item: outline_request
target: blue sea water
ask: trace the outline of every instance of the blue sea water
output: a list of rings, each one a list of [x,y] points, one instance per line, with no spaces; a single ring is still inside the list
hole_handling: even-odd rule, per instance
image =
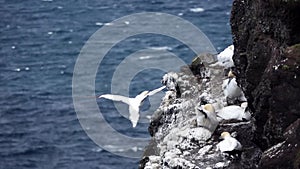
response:
[[[160,12],[178,15],[194,24],[206,34],[218,51],[226,47],[232,43],[229,21],[232,1],[228,0],[191,0],[187,1],[173,0],[132,0],[128,1],[122,0],[65,0],[0,0],[0,72],[0,169],[23,169],[30,168],[49,169],[56,168],[79,169],[83,168],[92,169],[125,169],[138,168],[138,159],[127,158],[118,156],[104,150],[92,141],[83,130],[78,120],[74,109],[72,97],[72,80],[74,65],[81,49],[90,36],[105,24],[124,16],[139,12]],[[104,69],[98,70],[95,94],[109,93],[111,78],[115,69],[125,57],[136,51],[144,48],[165,46],[170,51],[182,57],[186,62],[190,62],[194,55],[186,46],[167,37],[148,35],[139,35],[127,39],[114,47],[107,55],[101,64]],[[110,124],[120,132],[131,136],[148,137],[147,124],[141,124],[133,130],[129,121],[119,115],[111,101],[104,100],[98,101],[100,109],[106,112],[105,117]],[[130,85],[130,95],[133,96],[146,89],[152,89],[160,86],[161,77],[165,72],[150,69],[141,72],[135,76]],[[194,12],[189,9],[204,8],[202,12]],[[109,139],[104,136],[103,139]]]

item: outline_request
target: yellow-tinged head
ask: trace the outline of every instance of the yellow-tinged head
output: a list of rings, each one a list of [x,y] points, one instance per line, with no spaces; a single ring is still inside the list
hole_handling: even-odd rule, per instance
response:
[[[140,94],[144,96],[148,94],[150,92],[148,91],[144,91]]]
[[[226,137],[231,137],[230,133],[228,132],[222,132],[220,138],[224,139]]]
[[[203,109],[210,113],[214,113],[215,111],[215,110],[212,104],[205,104],[203,107]]]
[[[231,78],[235,77],[234,73],[230,70],[228,74],[228,77]]]

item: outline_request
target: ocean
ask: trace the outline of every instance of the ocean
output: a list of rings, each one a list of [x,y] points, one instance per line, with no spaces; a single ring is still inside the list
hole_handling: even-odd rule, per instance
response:
[[[109,1],[97,0],[0,0],[0,14],[1,18],[0,25],[0,72],[0,169],[25,169],[29,168],[46,169],[131,169],[138,167],[139,159],[119,156],[106,150],[94,142],[83,129],[79,121],[74,107],[72,95],[72,82],[74,67],[82,48],[95,32],[105,26],[115,26],[109,23],[121,17],[142,12],[157,12],[171,14],[182,18],[192,23],[201,30],[210,40],[218,52],[232,43],[231,31],[229,21],[232,1],[216,0],[191,0],[187,1],[173,0],[133,0],[129,1],[121,0],[113,0]],[[142,49],[162,50],[174,53],[187,63],[191,62],[195,54],[183,43],[166,36],[149,34],[142,34],[127,38],[114,46],[105,56],[98,69],[95,81],[95,95],[110,93],[112,89],[111,85],[114,72],[126,57]],[[129,120],[120,115],[117,108],[128,109],[124,104],[115,104],[111,101],[102,99],[96,99],[98,106],[107,122],[117,131],[127,136],[145,138],[149,137],[148,130],[148,122],[138,124],[137,128],[133,129]],[[132,78],[128,87],[129,95],[133,97],[144,90],[151,90],[161,86],[160,81],[165,72],[154,68],[141,70]],[[150,107],[149,98],[141,108],[142,112],[147,111],[151,114],[159,104],[160,100],[156,99]],[[107,135],[103,135],[101,139],[110,139]],[[92,98],[96,96],[91,95],[81,97]],[[120,85],[126,83],[123,81],[117,81]],[[118,153],[124,150],[115,148]],[[139,59],[147,59],[146,55]],[[160,97],[164,96],[160,93]]]

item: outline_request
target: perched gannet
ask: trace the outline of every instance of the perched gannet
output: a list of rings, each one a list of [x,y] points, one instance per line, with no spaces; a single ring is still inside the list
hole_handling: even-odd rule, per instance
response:
[[[234,47],[235,46],[231,45],[229,46],[223,51],[217,55],[218,62],[216,62],[220,65],[225,67],[226,68],[234,67],[234,63],[232,59],[234,52]]]
[[[217,150],[220,150],[222,152],[229,152],[227,153],[234,151],[243,149],[242,148],[242,146],[240,142],[231,136],[229,132],[223,132],[220,137],[220,138],[224,139],[222,141],[217,144]]]
[[[222,86],[223,91],[226,99],[229,100],[238,100],[244,102],[248,100],[245,97],[243,92],[239,86],[237,85],[236,78],[232,71],[229,71],[228,75],[228,79],[224,80]]]
[[[201,113],[198,113],[197,120],[197,126],[206,128],[207,129],[212,132],[214,132],[219,123],[216,116],[215,111],[215,110],[212,104],[204,104],[206,105],[201,105],[201,107],[197,107],[197,110]]]
[[[248,103],[246,102],[244,102],[240,105],[242,106],[232,105],[224,107],[217,113],[217,117],[219,121],[224,120],[229,120],[233,119],[240,120],[250,120],[251,116],[250,112],[246,110]]]
[[[103,98],[112,100],[116,101],[120,101],[129,105],[129,119],[135,128],[139,119],[139,108],[141,104],[147,97],[155,94],[159,92],[165,88],[165,86],[162,87],[158,88],[151,91],[144,91],[138,95],[134,98],[131,98],[123,96],[118,95],[106,94],[99,96],[99,98]]]

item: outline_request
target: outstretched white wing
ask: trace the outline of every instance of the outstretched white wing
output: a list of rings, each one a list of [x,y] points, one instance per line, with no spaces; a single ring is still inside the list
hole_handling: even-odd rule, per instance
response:
[[[137,124],[139,119],[139,110],[140,100],[133,98],[129,98],[124,96],[108,94],[104,94],[104,95],[99,96],[99,98],[103,98],[115,101],[119,101],[125,103],[129,105],[129,119],[131,122],[133,127],[136,127]]]
[[[143,100],[149,96],[151,96],[157,93],[165,88],[165,86],[162,86],[162,87],[155,89],[149,92],[150,91],[144,91],[138,95],[133,99],[137,100],[135,102],[139,103],[139,106]]]
[[[162,86],[162,87],[155,89],[151,91],[147,94],[147,96],[151,96],[159,92],[165,88],[166,88],[166,86]]]
[[[165,86],[158,88],[151,91],[150,92],[146,91],[145,91],[138,95],[134,98],[130,98],[123,96],[118,95],[106,94],[99,96],[99,98],[103,98],[112,100],[116,101],[120,101],[129,105],[129,119],[134,127],[136,127],[137,124],[139,119],[139,106],[140,106],[142,101],[147,97],[153,95],[157,93],[165,88]]]
[[[105,94],[100,96],[99,97],[99,98],[103,98],[115,101],[120,101],[129,105],[130,105],[130,98],[123,96],[119,95]]]

